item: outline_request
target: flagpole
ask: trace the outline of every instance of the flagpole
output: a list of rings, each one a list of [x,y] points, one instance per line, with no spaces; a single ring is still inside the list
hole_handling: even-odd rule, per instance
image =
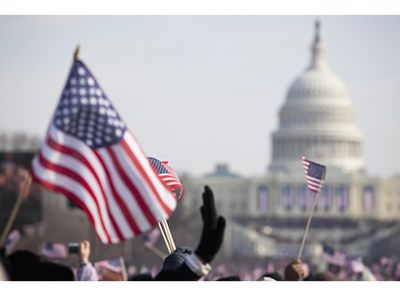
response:
[[[125,262],[123,257],[119,257],[119,261],[121,266],[123,278],[124,281],[127,281],[128,279],[128,278]]]
[[[5,227],[3,231],[2,235],[0,239],[0,246],[3,246],[7,237],[8,234],[12,226],[13,225],[19,210],[23,200],[26,196],[29,190],[32,180],[32,178],[30,174],[29,174],[24,183],[22,190],[20,191],[13,209],[8,219]]]
[[[166,219],[165,219],[160,222],[164,224],[164,228],[166,231],[167,237],[169,238],[170,244],[172,251],[173,252],[176,248],[176,247],[171,231],[168,223]]]
[[[303,250],[306,238],[307,238],[308,233],[312,217],[317,204],[318,203],[320,191],[318,191],[316,195],[308,218],[305,230],[301,244],[299,252],[297,258],[298,261],[299,259],[300,261]]]
[[[163,221],[162,221],[158,223],[158,226],[163,237],[165,243],[167,247],[169,254],[170,254],[175,250],[172,247],[171,243],[170,242],[168,234],[167,236],[167,231],[164,227]]]

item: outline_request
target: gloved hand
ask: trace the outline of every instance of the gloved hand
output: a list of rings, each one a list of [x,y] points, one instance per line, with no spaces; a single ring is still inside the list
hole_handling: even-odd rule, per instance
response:
[[[214,196],[212,190],[206,185],[204,191],[202,195],[203,199],[203,204],[200,208],[200,210],[203,222],[203,228],[201,238],[198,246],[194,253],[206,263],[210,263],[218,252],[222,244],[223,240],[226,222],[225,218],[222,216],[218,216],[217,212],[215,208],[214,200]]]

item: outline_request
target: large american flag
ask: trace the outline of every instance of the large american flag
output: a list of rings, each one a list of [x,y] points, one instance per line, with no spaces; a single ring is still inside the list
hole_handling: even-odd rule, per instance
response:
[[[303,155],[302,159],[303,167],[304,167],[304,171],[306,175],[306,181],[309,189],[314,192],[320,192],[320,191],[323,186],[326,173],[326,167],[323,165],[307,160]]]
[[[78,58],[73,64],[56,110],[48,130],[47,135],[32,163],[32,175],[34,180],[46,188],[63,194],[84,210],[93,226],[100,240],[104,243],[116,243],[136,236],[154,227],[158,222],[168,218],[176,206],[176,200],[153,171],[141,147],[120,116],[90,71]]]
[[[148,157],[149,162],[153,169],[164,183],[171,192],[175,194],[176,197],[179,201],[182,197],[184,192],[184,188],[177,175],[175,171],[169,165],[168,161],[161,161],[153,157]]]

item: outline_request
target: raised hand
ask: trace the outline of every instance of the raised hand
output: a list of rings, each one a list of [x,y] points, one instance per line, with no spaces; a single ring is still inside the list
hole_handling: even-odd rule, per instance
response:
[[[226,222],[225,218],[222,216],[218,216],[215,206],[213,193],[210,187],[206,186],[202,195],[203,199],[203,204],[200,208],[200,210],[203,222],[203,228],[201,238],[198,246],[195,251],[196,255],[200,257],[204,262],[208,263],[212,261],[222,245],[224,234]]]

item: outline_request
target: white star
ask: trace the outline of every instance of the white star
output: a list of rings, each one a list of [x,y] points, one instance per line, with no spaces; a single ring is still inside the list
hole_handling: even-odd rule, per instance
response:
[[[68,115],[69,113],[69,112],[68,108],[63,108],[63,110],[62,111],[64,115]]]
[[[79,75],[83,76],[86,72],[84,68],[83,67],[79,67],[78,71]]]
[[[97,99],[94,97],[90,97],[90,104],[95,105],[97,103]]]
[[[101,89],[97,88],[96,91],[97,96],[101,96],[102,94],[102,93]]]
[[[80,78],[79,83],[81,85],[86,85],[86,79],[84,78]]]
[[[82,96],[86,95],[87,92],[85,88],[80,88],[79,91],[80,95]]]
[[[91,87],[90,89],[89,87],[89,94],[91,95],[95,95],[96,91],[95,92],[95,88]]]
[[[116,135],[116,136],[120,137],[122,135],[122,131],[120,129],[116,129],[115,133]]]
[[[81,103],[84,105],[88,104],[88,99],[86,97],[82,97],[81,99]]]
[[[76,85],[77,84],[77,80],[75,78],[71,78],[70,83],[72,85]]]
[[[73,87],[71,87],[70,90],[71,94],[75,95],[76,93],[77,95],[77,88]]]
[[[88,139],[86,141],[87,145],[92,146],[93,144],[92,140]]]
[[[74,96],[74,97],[71,98],[72,105],[73,104],[77,104],[79,102],[78,98]]]
[[[91,77],[90,76],[87,80],[88,84],[91,86],[93,86],[95,83],[94,79]]]

